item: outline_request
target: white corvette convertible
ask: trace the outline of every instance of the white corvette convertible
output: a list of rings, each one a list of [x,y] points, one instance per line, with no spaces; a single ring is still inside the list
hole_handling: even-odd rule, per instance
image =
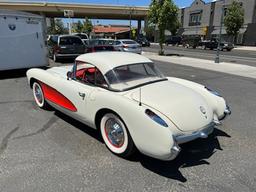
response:
[[[182,79],[170,77],[165,77],[158,69],[151,60],[140,55],[131,53],[117,52],[102,52],[85,54],[77,57],[74,66],[54,67],[46,70],[40,69],[30,69],[27,73],[28,81],[33,90],[33,94],[36,102],[39,107],[44,108],[50,105],[68,115],[84,123],[89,126],[99,130],[106,145],[111,152],[120,156],[128,157],[137,149],[143,154],[163,160],[171,160],[177,157],[180,151],[179,143],[180,144],[199,138],[205,138],[212,133],[215,125],[219,125],[221,120],[225,118],[231,112],[224,99],[216,92],[202,85]]]

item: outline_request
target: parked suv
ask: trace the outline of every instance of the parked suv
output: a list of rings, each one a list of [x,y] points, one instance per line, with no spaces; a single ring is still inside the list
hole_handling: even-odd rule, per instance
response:
[[[174,45],[178,45],[182,44],[182,37],[180,36],[172,36],[168,38],[165,42],[165,43],[168,47],[169,44]]]
[[[62,58],[75,58],[81,54],[85,53],[85,45],[81,39],[80,37],[72,35],[53,35],[48,38],[48,44],[49,56],[52,57],[55,62]]]

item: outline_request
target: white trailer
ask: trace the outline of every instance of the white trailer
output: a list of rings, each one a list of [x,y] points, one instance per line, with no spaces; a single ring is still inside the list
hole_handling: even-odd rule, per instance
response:
[[[6,10],[0,10],[0,71],[5,70],[36,67],[48,65],[47,49],[45,44],[43,24],[43,17],[29,13],[16,11]]]

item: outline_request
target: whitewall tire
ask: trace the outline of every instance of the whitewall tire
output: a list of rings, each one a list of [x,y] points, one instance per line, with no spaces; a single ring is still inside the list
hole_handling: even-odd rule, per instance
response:
[[[107,113],[102,117],[100,125],[100,129],[102,137],[108,149],[115,154],[123,157],[127,157],[131,156],[134,152],[135,151],[135,147],[131,137],[123,121],[116,115],[112,113]]]
[[[36,102],[37,105],[41,108],[45,108],[47,104],[46,103],[44,96],[43,91],[39,83],[38,82],[34,82],[33,85],[33,92],[34,98]]]

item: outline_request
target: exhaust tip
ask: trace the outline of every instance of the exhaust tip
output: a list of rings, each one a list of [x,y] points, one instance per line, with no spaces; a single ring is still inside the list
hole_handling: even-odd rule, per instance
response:
[[[215,125],[221,125],[222,124],[219,120],[215,120],[213,121]]]

